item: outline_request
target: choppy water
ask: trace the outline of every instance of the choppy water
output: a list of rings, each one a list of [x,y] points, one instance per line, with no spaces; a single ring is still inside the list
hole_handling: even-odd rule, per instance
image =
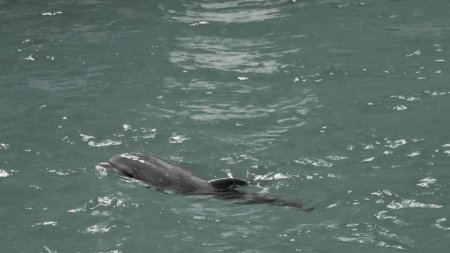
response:
[[[0,6],[0,239],[3,252],[408,252],[447,252],[450,245],[450,146],[449,1],[340,0],[270,1],[257,0],[215,1],[12,1],[1,0]],[[225,201],[160,193],[95,169],[95,165],[115,154],[130,151],[151,152],[172,160],[204,178],[217,178],[231,175],[249,180],[251,186],[246,189],[294,200],[301,198],[316,209],[310,213],[281,207],[261,205],[238,205]]]

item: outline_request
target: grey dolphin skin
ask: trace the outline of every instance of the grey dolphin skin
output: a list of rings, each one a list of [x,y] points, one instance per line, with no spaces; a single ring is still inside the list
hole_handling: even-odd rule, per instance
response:
[[[248,185],[246,181],[236,178],[226,178],[216,179],[208,181],[195,176],[190,172],[166,161],[154,155],[149,154],[129,153],[125,153],[113,156],[107,163],[100,163],[99,166],[110,169],[116,170],[125,176],[139,180],[149,184],[159,189],[165,189],[172,190],[178,193],[193,195],[197,194],[204,195],[210,195],[217,198],[235,200],[239,203],[246,204],[269,204],[273,205],[294,207],[307,212],[312,211],[314,208],[303,208],[303,201],[287,201],[268,196],[255,193],[247,193],[235,190],[236,187]]]

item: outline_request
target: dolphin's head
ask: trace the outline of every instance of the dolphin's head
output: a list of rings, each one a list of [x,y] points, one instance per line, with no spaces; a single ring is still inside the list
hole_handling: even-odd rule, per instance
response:
[[[127,176],[133,178],[134,176],[134,172],[133,168],[136,168],[136,166],[142,163],[145,163],[145,159],[142,155],[138,154],[132,154],[124,153],[126,154],[122,154],[116,155],[110,158],[108,162],[104,163],[100,163],[99,166],[109,169],[114,169]]]

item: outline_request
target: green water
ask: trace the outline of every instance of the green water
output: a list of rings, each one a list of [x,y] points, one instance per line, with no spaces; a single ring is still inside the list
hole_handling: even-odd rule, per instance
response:
[[[258,0],[214,1],[110,1],[94,0],[72,1],[0,1],[0,239],[2,252],[445,252],[450,248],[450,114],[450,28],[449,1],[340,0],[268,1]],[[240,205],[229,201],[161,193],[94,167],[115,154],[124,152],[154,153],[183,166],[202,178],[239,177],[251,183],[243,190],[264,193],[290,200],[303,200],[315,211],[308,213],[289,208],[264,205]]]

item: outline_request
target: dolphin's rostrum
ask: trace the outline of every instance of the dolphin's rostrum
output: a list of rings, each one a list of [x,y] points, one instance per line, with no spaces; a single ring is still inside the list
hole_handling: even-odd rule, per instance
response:
[[[183,194],[190,194],[211,195],[217,198],[224,199],[231,199],[235,200],[239,203],[252,204],[260,204],[264,203],[281,206],[288,206],[297,208],[304,211],[310,211],[314,208],[303,208],[303,201],[288,201],[275,198],[270,196],[253,193],[247,193],[235,190],[236,187],[248,185],[246,181],[236,178],[226,178],[216,179],[208,181],[195,176],[191,172],[170,163],[154,155],[149,154],[129,153],[125,153],[113,156],[107,163],[100,163],[99,166],[116,170],[128,177],[143,181],[159,189],[168,189]]]

